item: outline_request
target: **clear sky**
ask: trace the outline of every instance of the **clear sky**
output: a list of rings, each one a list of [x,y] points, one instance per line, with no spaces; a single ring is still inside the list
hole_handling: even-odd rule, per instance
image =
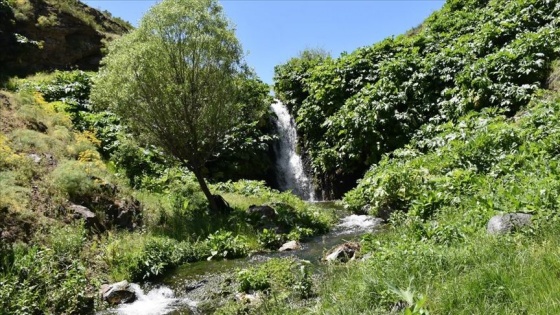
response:
[[[322,48],[335,57],[345,51],[350,52],[359,47],[373,44],[387,37],[400,34],[418,25],[433,12],[441,8],[445,1],[431,0],[368,0],[357,1],[313,0],[304,1],[292,0],[277,1],[267,0],[220,0],[226,14],[236,27],[236,33],[246,52],[246,61],[266,83],[272,83],[274,66],[285,62],[307,48]],[[158,1],[112,0],[86,0],[85,3],[95,8],[109,11],[115,16],[121,17],[136,26],[144,13]]]

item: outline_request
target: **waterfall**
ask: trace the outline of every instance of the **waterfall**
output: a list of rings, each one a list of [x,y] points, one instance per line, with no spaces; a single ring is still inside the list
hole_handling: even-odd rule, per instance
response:
[[[279,140],[274,149],[276,156],[276,171],[278,183],[281,190],[290,190],[295,194],[306,200],[314,201],[315,197],[311,181],[305,172],[301,158],[296,152],[297,140],[297,135],[294,121],[285,105],[278,100],[270,106],[278,118],[274,121]]]

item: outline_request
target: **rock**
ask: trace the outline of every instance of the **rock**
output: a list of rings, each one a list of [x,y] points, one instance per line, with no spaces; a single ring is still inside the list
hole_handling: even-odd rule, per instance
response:
[[[289,241],[281,246],[279,249],[279,251],[288,251],[299,250],[301,249],[301,245],[299,242],[295,241]]]
[[[108,199],[103,200],[100,198],[98,202],[105,205],[105,224],[109,226],[116,226],[119,228],[127,229],[131,231],[139,225],[141,224],[141,205],[136,199],[123,199],[115,201]]]
[[[187,283],[185,286],[185,292],[190,292],[204,286],[207,282],[208,284],[208,280],[204,279],[203,280],[190,283]]]
[[[245,293],[246,292],[243,292],[235,294],[235,299],[240,302],[242,303],[251,304],[257,303],[261,301],[261,296],[258,292],[253,294]]]
[[[101,232],[105,230],[95,213],[83,206],[72,204],[67,207],[68,210],[72,211],[74,219],[83,219],[85,222],[85,227],[89,229],[95,229]]]
[[[101,286],[100,293],[102,299],[112,305],[127,303],[133,303],[137,298],[136,293],[129,283],[125,280],[120,282],[114,283],[109,285],[105,284]]]
[[[42,157],[37,154],[28,154],[28,156],[34,163],[39,164],[42,159]]]
[[[46,133],[48,129],[48,127],[42,122],[35,120],[31,120],[26,122],[27,127],[32,130],[42,133]]]
[[[125,228],[129,230],[132,230],[134,226],[133,221],[134,212],[127,210],[123,210],[118,214],[116,223],[118,227],[123,228]]]
[[[271,259],[271,257],[266,256],[258,254],[251,255],[250,253],[250,256],[249,261],[253,263],[262,263],[267,261]]]
[[[275,220],[277,216],[276,211],[271,207],[267,205],[255,206],[257,205],[252,205],[248,208],[247,212],[251,217],[258,218],[261,220]]]
[[[489,221],[487,225],[487,234],[503,234],[511,232],[517,229],[522,227],[531,226],[532,224],[531,220],[532,216],[531,214],[519,213],[512,213],[508,214],[504,214],[493,216]]]
[[[359,243],[351,242],[347,242],[336,247],[327,253],[324,260],[328,262],[336,261],[345,262],[355,259],[356,254],[360,251],[360,247]]]

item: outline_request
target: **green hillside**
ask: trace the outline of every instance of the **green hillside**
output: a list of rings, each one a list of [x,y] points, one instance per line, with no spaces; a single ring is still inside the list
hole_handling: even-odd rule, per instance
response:
[[[302,136],[299,142],[308,158],[317,182],[326,197],[337,198],[354,186],[356,180],[362,177],[367,169],[381,160],[384,155],[404,146],[414,137],[422,126],[429,124],[437,125],[446,121],[455,120],[471,111],[489,107],[502,109],[509,117],[528,103],[535,92],[544,86],[553,60],[558,57],[559,35],[558,25],[559,7],[557,1],[447,1],[442,9],[427,19],[418,30],[333,58],[310,52],[276,67],[275,88],[277,96],[289,106],[298,123],[298,131]]]

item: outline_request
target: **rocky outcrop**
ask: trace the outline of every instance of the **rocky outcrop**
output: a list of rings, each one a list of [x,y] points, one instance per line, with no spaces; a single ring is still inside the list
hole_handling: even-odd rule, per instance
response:
[[[531,219],[533,215],[522,213],[511,213],[507,214],[504,214],[493,216],[489,221],[487,225],[487,232],[490,234],[505,234],[514,231],[514,230],[532,225]]]
[[[105,284],[101,286],[100,293],[102,300],[107,302],[112,305],[116,305],[126,303],[130,303],[134,302],[137,298],[136,293],[130,284],[125,280],[123,281],[111,284]]]
[[[335,262],[333,261],[346,262],[355,259],[356,255],[360,250],[360,244],[353,242],[348,242],[335,247],[329,251],[325,257],[324,260],[328,262]]]
[[[2,70],[8,74],[18,74],[22,75],[40,71],[46,71],[58,69],[65,70],[70,69],[97,70],[102,57],[105,43],[127,32],[129,27],[123,23],[118,23],[107,15],[78,1],[72,2],[41,0],[26,0],[13,9],[7,6],[5,1],[0,1],[0,43],[2,47],[8,47],[7,51],[0,52],[0,61]]]
[[[87,208],[79,205],[72,204],[67,207],[73,215],[74,219],[82,219],[85,223],[85,227],[89,229],[93,229],[100,232],[104,231],[105,229],[94,212]]]

